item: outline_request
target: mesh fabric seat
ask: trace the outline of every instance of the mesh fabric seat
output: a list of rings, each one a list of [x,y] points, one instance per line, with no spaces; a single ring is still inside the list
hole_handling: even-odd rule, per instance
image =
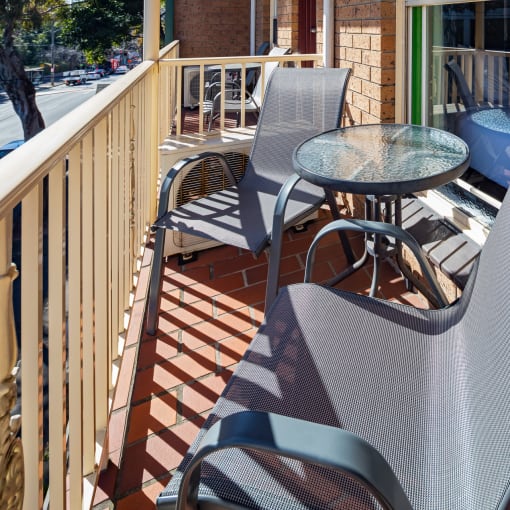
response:
[[[282,289],[245,355],[178,470],[158,500],[158,509],[174,508],[181,483],[202,461],[201,472],[193,471],[198,488],[184,484],[181,501],[193,508],[197,498],[201,508],[328,509],[364,509],[397,508],[465,510],[502,509],[510,506],[510,386],[507,373],[510,362],[510,273],[507,260],[510,247],[510,197],[508,195],[461,298],[452,306],[438,310],[424,310],[341,291],[311,283],[296,284]]]
[[[207,153],[188,158],[171,169],[162,185],[158,214],[159,218],[155,224],[156,238],[147,317],[147,332],[155,333],[158,314],[163,251],[166,229],[177,230],[249,250],[258,256],[270,243],[270,273],[267,286],[267,295],[271,301],[276,294],[278,285],[278,272],[281,244],[281,234],[272,236],[276,224],[278,231],[297,223],[319,207],[324,202],[324,193],[322,189],[306,182],[296,180],[292,164],[292,152],[297,145],[306,139],[325,130],[339,126],[343,109],[345,94],[350,73],[350,69],[312,69],[278,68],[272,74],[268,84],[246,171],[242,179],[236,184],[224,155]],[[176,174],[188,165],[214,155],[223,163],[226,174],[230,177],[233,186],[168,211],[169,196]],[[276,207],[278,194],[292,175],[292,186],[285,186],[282,207]]]

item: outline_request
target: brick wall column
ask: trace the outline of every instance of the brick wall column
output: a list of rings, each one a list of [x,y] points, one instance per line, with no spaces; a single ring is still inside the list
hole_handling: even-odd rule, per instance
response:
[[[335,67],[352,67],[352,72],[347,99],[351,113],[355,123],[368,123],[391,122],[395,121],[395,50],[396,12],[395,0],[355,0],[351,2],[344,0],[337,0],[335,11]]]
[[[175,0],[175,39],[180,40],[180,56],[184,58],[249,55],[250,45],[250,0],[210,0],[206,1],[198,0]]]
[[[295,51],[298,46],[298,0],[278,0],[278,37],[277,41],[279,47],[291,48]]]
[[[256,18],[256,49],[265,41],[269,41],[270,35],[270,0],[257,0],[256,9],[257,7]]]

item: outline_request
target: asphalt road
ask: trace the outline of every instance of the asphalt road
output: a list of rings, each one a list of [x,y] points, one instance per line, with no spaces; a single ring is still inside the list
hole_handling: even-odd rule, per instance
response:
[[[58,83],[55,87],[47,86],[40,87],[37,91],[36,100],[47,127],[57,120],[91,97],[96,93],[96,84],[111,81],[116,78],[113,75],[99,80],[87,82],[87,84],[74,86],[67,86]],[[11,103],[7,96],[4,92],[0,92],[0,146],[12,140],[23,139],[23,132],[21,122],[15,113]]]

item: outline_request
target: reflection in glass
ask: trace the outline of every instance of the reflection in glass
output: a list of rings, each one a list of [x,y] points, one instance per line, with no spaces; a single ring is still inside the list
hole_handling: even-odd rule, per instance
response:
[[[510,184],[510,94],[509,81],[510,59],[510,0],[459,4],[435,5],[427,8],[427,23],[431,45],[427,50],[428,76],[428,93],[427,124],[456,133],[469,144],[472,155],[471,169],[463,177],[471,184],[500,199]]]

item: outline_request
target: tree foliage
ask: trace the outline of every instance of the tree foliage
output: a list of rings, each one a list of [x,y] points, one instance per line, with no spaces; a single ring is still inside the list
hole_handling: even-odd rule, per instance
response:
[[[21,28],[30,29],[38,29],[46,16],[51,16],[64,0],[0,0],[0,84],[6,92],[13,105],[15,111],[22,123],[25,139],[29,139],[44,128],[44,121],[37,107],[35,99],[35,88],[25,72],[23,60],[15,45],[16,30]]]
[[[68,5],[61,14],[62,24],[62,37],[67,43],[78,47],[92,57],[94,61],[101,61],[112,47],[122,44],[131,39],[142,23],[143,15],[143,0],[85,0]]]
[[[143,0],[85,0],[69,4],[64,0],[0,0],[0,86],[4,89],[12,103],[15,111],[22,122],[25,140],[29,139],[44,128],[44,121],[37,107],[35,99],[35,89],[24,69],[24,57],[29,59],[33,58],[29,50],[20,52],[15,43],[25,40],[30,41],[44,36],[36,34],[45,26],[54,26],[58,22],[61,38],[72,46],[80,48],[95,62],[101,62],[112,46],[122,43],[132,38],[132,34],[139,29],[143,18]],[[26,35],[33,32],[32,36]]]

